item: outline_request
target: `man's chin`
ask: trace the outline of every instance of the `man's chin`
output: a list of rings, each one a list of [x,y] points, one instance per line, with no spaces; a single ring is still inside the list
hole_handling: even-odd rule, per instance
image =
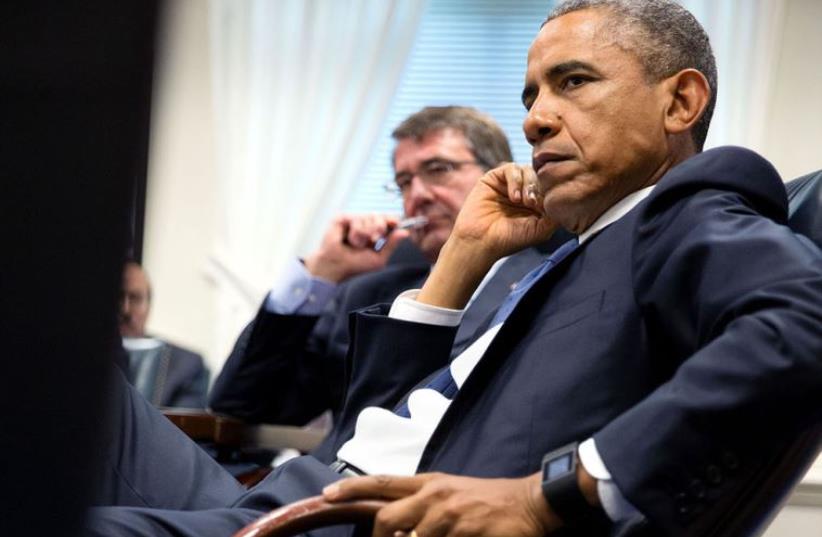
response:
[[[589,200],[583,199],[578,199],[574,196],[553,195],[545,198],[543,206],[546,215],[563,228],[575,234],[578,234],[585,230],[595,219],[591,214],[591,209]]]
[[[420,239],[415,242],[416,246],[421,250],[423,254],[430,262],[434,263],[438,256],[451,231],[435,230],[428,233]]]

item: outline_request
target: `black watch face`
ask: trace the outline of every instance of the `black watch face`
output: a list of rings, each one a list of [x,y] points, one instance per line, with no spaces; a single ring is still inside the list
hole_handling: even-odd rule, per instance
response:
[[[544,467],[543,481],[552,480],[566,474],[573,470],[574,453],[572,451],[549,460]]]

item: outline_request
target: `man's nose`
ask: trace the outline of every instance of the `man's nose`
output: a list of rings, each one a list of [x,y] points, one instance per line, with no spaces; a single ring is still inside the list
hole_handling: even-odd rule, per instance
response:
[[[434,200],[434,194],[428,184],[415,175],[412,178],[410,183],[403,196],[403,205],[407,216],[414,216],[420,207]]]
[[[523,123],[523,131],[528,142],[532,146],[538,143],[542,140],[556,135],[561,128],[562,124],[561,117],[550,105],[547,99],[537,99],[528,112]]]

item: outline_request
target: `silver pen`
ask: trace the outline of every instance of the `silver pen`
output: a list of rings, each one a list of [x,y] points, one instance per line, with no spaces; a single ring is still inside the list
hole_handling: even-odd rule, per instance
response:
[[[374,252],[379,252],[384,248],[388,241],[388,238],[393,231],[399,229],[416,229],[425,226],[428,222],[428,218],[424,216],[417,216],[403,219],[394,227],[376,241],[373,247]]]

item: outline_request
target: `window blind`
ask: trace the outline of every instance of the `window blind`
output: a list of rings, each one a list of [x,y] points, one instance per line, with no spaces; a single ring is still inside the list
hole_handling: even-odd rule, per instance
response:
[[[375,212],[398,213],[402,210],[399,201],[384,191],[381,186],[392,179],[391,154],[394,144],[390,134],[394,127],[409,115],[428,105],[462,105],[473,106],[496,119],[509,137],[516,162],[530,162],[530,150],[520,129],[525,112],[520,101],[528,49],[554,2],[546,0],[431,0],[426,8],[414,46],[374,148],[359,181],[352,190],[344,211],[351,213]]]

